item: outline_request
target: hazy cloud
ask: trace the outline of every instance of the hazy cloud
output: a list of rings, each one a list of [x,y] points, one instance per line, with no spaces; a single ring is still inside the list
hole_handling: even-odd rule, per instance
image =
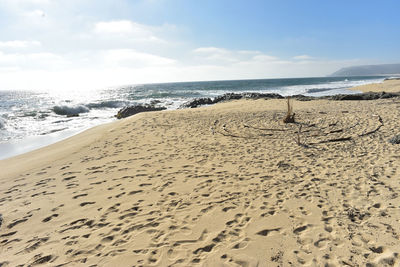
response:
[[[308,55],[300,55],[298,56],[293,57],[293,59],[298,60],[309,60],[314,58]]]
[[[26,41],[18,40],[15,40],[11,41],[0,41],[0,48],[26,48],[34,46],[39,46],[42,44],[38,41]]]
[[[136,51],[132,49],[117,49],[113,50],[108,50],[101,53],[104,58],[104,65],[108,67],[131,67],[136,68],[153,66],[168,65],[174,64],[175,60],[168,58],[146,53]]]
[[[4,53],[0,51],[0,65],[4,68],[14,69],[18,70],[23,69],[39,69],[46,70],[55,69],[59,69],[68,65],[68,61],[63,57],[59,55],[47,52],[33,53]]]
[[[95,23],[94,28],[94,33],[106,38],[110,37],[114,38],[117,36],[143,42],[148,42],[165,43],[166,41],[156,35],[156,31],[162,31],[162,27],[154,27],[142,24],[127,20],[120,20],[116,21],[103,21]]]
[[[335,61],[321,60],[305,53],[298,56],[286,58],[267,51],[263,51],[214,46],[210,43],[200,47],[190,39],[190,34],[196,34],[185,26],[163,23],[151,25],[128,19],[119,19],[116,15],[114,20],[97,11],[92,13],[88,8],[94,3],[104,11],[106,4],[118,6],[114,1],[73,0],[0,0],[0,11],[7,15],[7,27],[0,27],[0,89],[17,89],[87,87],[102,87],[133,83],[232,79],[291,77],[327,75],[341,67],[365,63],[359,60],[341,60]],[[146,0],[155,6],[159,0]],[[115,0],[121,4],[125,1]]]

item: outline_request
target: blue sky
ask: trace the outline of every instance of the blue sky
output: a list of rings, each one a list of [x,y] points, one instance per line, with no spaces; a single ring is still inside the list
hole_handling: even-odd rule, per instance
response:
[[[209,80],[325,76],[342,67],[365,64],[400,63],[400,22],[398,12],[400,5],[399,1],[353,1],[279,0],[274,1],[204,0],[53,0],[0,0],[0,89],[82,88],[99,87],[137,83]]]

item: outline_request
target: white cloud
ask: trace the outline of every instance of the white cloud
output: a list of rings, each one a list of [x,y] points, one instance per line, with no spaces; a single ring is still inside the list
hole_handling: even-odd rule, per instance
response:
[[[211,47],[200,47],[189,51],[183,60],[151,51],[147,52],[139,49],[89,49],[67,54],[46,52],[47,51],[33,53],[23,49],[24,53],[5,53],[0,51],[0,73],[1,79],[0,84],[1,88],[18,89],[43,88],[55,88],[64,89],[69,87],[80,88],[91,88],[150,82],[164,82],[200,80],[244,79],[267,78],[294,77],[323,76],[345,66],[355,65],[365,63],[359,60],[348,61],[304,60],[279,58],[259,51],[244,50],[230,50],[225,48]]]
[[[0,4],[4,5],[4,6],[13,8],[18,7],[19,9],[35,7],[41,7],[46,6],[55,1],[53,0],[0,0]]]
[[[156,32],[160,30],[160,27],[154,27],[142,24],[137,23],[129,20],[119,20],[115,21],[101,21],[94,24],[94,30],[93,28],[94,33],[107,38],[109,36],[114,39],[116,35],[126,38],[133,39],[138,41],[153,42],[165,42],[164,40],[156,36]]]
[[[132,49],[114,49],[112,50],[108,50],[103,52],[102,54],[104,58],[104,65],[108,67],[131,67],[136,68],[152,66],[169,65],[174,64],[175,60],[168,58],[159,56],[152,54],[140,52],[136,51]]]
[[[264,54],[259,54],[255,56],[252,59],[252,60],[261,62],[265,62],[278,61],[279,59],[279,58],[272,56]]]
[[[27,4],[40,5],[49,4],[53,1],[51,0],[5,0],[9,2],[13,2],[20,5],[23,4]]]
[[[14,40],[12,41],[0,41],[0,48],[25,48],[37,46],[39,46],[42,44],[38,41],[28,41]]]
[[[262,51],[210,46],[197,47],[186,38],[194,33],[183,26],[167,24],[155,25],[146,25],[133,20],[123,19],[108,20],[104,18],[109,11],[104,8],[109,5],[124,6],[125,0],[108,0],[97,2],[93,0],[0,0],[0,9],[8,16],[7,27],[0,28],[0,88],[15,88],[24,89],[37,88],[100,87],[133,83],[231,79],[264,78],[326,75],[341,67],[364,63],[359,61],[323,61],[307,55],[301,55],[291,58],[278,57],[267,51]],[[99,5],[92,10],[91,4]]]
[[[31,53],[4,53],[0,51],[0,65],[2,68],[15,69],[42,69],[44,70],[59,69],[69,64],[67,60],[62,56],[55,54],[47,52]]]
[[[25,13],[26,16],[35,18],[36,17],[45,17],[46,15],[44,11],[39,9],[34,9],[36,10],[30,11]]]
[[[262,53],[260,51],[242,50],[230,50],[222,48],[214,47],[201,47],[193,50],[193,51],[198,58],[211,62],[214,61],[215,64],[239,64],[251,62],[263,62],[278,61],[279,58]]]
[[[308,55],[300,55],[298,56],[293,57],[293,59],[298,60],[310,60],[314,58]]]
[[[248,55],[252,55],[263,54],[259,51],[249,50],[239,50],[238,52],[239,54]]]
[[[239,56],[233,51],[228,50],[228,49],[213,47],[201,47],[193,50],[193,52],[199,61],[207,61],[208,63],[221,64],[230,64],[236,62],[240,60]]]
[[[193,52],[200,54],[229,54],[230,52],[229,50],[221,48],[213,47],[201,47],[193,50]]]
[[[137,32],[140,34],[145,35],[149,33],[142,28],[144,27],[138,27],[138,24],[133,23],[133,22],[126,20],[120,20],[120,21],[98,22],[94,25],[94,30],[96,33],[103,34],[113,34],[115,33],[120,34],[124,34],[128,33]]]
[[[193,50],[196,60],[196,65],[192,65],[189,69],[192,71],[197,70],[201,76],[206,77],[207,70],[209,70],[209,79],[242,79],[265,78],[298,77],[324,76],[333,72],[342,67],[363,63],[359,60],[340,60],[338,61],[320,60],[308,55],[302,55],[289,59],[285,58],[281,58],[255,50],[229,50],[224,48],[212,47],[201,47]],[[186,78],[191,75],[185,75]]]

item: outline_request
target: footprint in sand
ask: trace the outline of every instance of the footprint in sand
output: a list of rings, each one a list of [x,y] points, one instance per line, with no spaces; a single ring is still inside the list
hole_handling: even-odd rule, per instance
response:
[[[281,229],[282,228],[275,228],[271,229],[267,229],[260,231],[255,234],[263,236],[268,236],[275,232],[278,232],[279,233]]]
[[[298,235],[302,233],[310,227],[312,225],[303,225],[305,226],[301,226],[294,229],[293,232],[294,234]]]
[[[58,214],[52,214],[51,216],[47,217],[41,221],[43,222],[47,222],[53,219],[54,218],[58,217],[60,215]]]
[[[73,199],[75,199],[89,195],[86,193],[82,194],[81,194],[73,196]]]
[[[33,262],[29,265],[32,266],[42,264],[44,264],[50,262],[54,257],[51,255],[43,256],[40,254],[36,255],[33,259]]]
[[[83,207],[87,205],[95,204],[97,202],[83,202],[79,204],[81,205],[79,206]]]
[[[27,218],[23,218],[25,219],[16,220],[11,223],[6,227],[9,229],[10,229],[21,223],[22,223],[28,220]]]

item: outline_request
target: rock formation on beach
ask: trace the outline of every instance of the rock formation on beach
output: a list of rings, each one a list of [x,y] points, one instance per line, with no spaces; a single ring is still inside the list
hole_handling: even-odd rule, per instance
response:
[[[278,94],[270,93],[263,93],[247,92],[245,93],[227,93],[220,96],[215,97],[214,99],[208,98],[197,98],[181,105],[181,108],[195,108],[199,106],[206,105],[210,105],[215,104],[221,102],[232,100],[247,99],[280,99],[284,98],[284,97]]]
[[[188,102],[183,104],[180,108],[194,108],[205,105],[210,105],[226,101],[244,99],[254,99],[252,100],[261,99],[282,99],[286,97],[278,94],[258,93],[242,93],[238,94],[234,93],[229,93],[216,97],[214,99],[208,98],[197,98]],[[367,93],[351,94],[341,94],[330,96],[324,96],[318,97],[299,95],[294,95],[290,97],[296,100],[303,101],[307,101],[320,99],[333,100],[343,101],[344,100],[374,100],[379,99],[392,98],[400,96],[400,93],[373,92],[365,92]]]
[[[157,107],[153,105],[134,105],[136,106],[131,106],[125,107],[119,110],[116,116],[117,119],[120,119],[125,118],[142,112],[157,111],[164,110],[167,108],[163,107]]]

